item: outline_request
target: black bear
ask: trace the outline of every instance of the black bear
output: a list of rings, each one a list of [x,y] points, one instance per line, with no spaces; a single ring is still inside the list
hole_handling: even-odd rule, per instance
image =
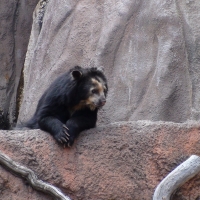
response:
[[[95,67],[89,68],[84,68],[76,66],[56,79],[44,93],[40,99],[37,106],[35,114],[33,116],[24,126],[33,129],[41,128],[40,129],[50,133],[57,141],[61,143],[65,146],[71,146],[78,135],[81,131],[95,127],[97,119],[97,115],[98,109],[102,107],[106,102],[106,97],[108,89],[107,85],[107,81],[102,69],[96,68]]]

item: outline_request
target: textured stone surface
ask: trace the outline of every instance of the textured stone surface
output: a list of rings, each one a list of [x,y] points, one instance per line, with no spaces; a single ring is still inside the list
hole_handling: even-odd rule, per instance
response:
[[[22,102],[19,115],[19,122],[27,120],[34,112],[39,98],[44,91],[57,76],[75,65],[87,66],[104,66],[109,83],[109,91],[107,104],[99,114],[98,128],[82,133],[72,149],[64,149],[56,144],[50,135],[38,130],[30,131],[0,131],[0,150],[12,158],[35,171],[40,178],[57,186],[74,200],[134,200],[151,200],[155,188],[160,181],[179,164],[185,160],[192,154],[200,155],[200,130],[199,121],[180,124],[159,121],[185,122],[189,119],[200,120],[200,73],[199,69],[200,59],[200,1],[190,0],[183,1],[155,0],[131,0],[111,1],[81,0],[77,1],[61,0],[52,1],[41,0],[35,9],[30,40],[26,57],[24,72],[24,89]],[[2,0],[0,4],[0,59],[1,63],[0,86],[0,125],[2,112],[9,115],[10,123],[14,118],[18,86],[31,24],[32,11],[37,1],[8,1]],[[0,167],[0,198],[18,200],[29,199],[34,200],[51,198],[33,190],[25,182]],[[195,200],[200,199],[200,174],[183,186],[175,195],[174,200]],[[143,121],[133,122],[133,120],[150,120],[158,122]]]
[[[66,149],[57,145],[50,135],[39,130],[25,131],[0,131],[0,137],[1,143],[0,150],[12,158],[35,171],[40,178],[57,186],[74,200],[105,200],[112,199],[117,200],[121,199],[126,200],[140,199],[151,200],[156,186],[162,179],[178,165],[187,159],[190,155],[195,154],[200,156],[200,126],[196,123],[188,123],[178,124],[166,122],[159,122],[139,121],[137,122],[123,122],[95,128],[81,134],[71,149]],[[200,198],[200,188],[199,183],[200,179],[200,175],[198,175],[182,187],[173,199],[176,200],[182,199],[193,200]],[[9,183],[14,180],[20,182],[19,180],[6,172],[7,180],[7,191],[15,191],[15,186]],[[28,186],[20,183],[20,189],[21,193],[27,194]],[[34,195],[31,200],[39,199],[34,191]],[[5,171],[1,168],[1,174],[5,175]],[[6,191],[1,191],[2,196]],[[18,194],[13,193],[13,197]]]
[[[30,34],[32,21],[32,13],[35,6],[38,0],[20,0],[15,1],[11,0],[1,0],[0,3],[0,66],[0,71],[1,69],[0,78],[0,129],[4,128],[8,128],[10,122],[12,125],[18,115],[17,110],[17,91],[21,75],[21,71],[23,67],[26,52]]]
[[[40,192],[37,192],[30,187],[27,183],[27,182],[13,175],[0,166],[0,199],[3,200],[54,200],[48,195],[46,195]]]
[[[51,82],[60,74],[64,72],[74,65],[89,66],[98,66],[103,65],[109,81],[109,91],[107,104],[101,114],[100,122],[104,124],[111,122],[122,121],[143,120],[183,122],[189,119],[200,119],[199,110],[200,112],[200,86],[199,81],[200,75],[199,60],[200,17],[199,13],[200,5],[200,1],[189,1],[147,0],[105,1],[88,0],[72,1],[59,0],[57,1],[49,1],[45,7],[46,12],[41,12],[41,8],[37,8],[34,15],[34,21],[25,66],[25,79],[24,98],[22,102],[19,119],[21,121],[28,120],[35,110],[38,99]],[[41,24],[41,16],[44,16]]]

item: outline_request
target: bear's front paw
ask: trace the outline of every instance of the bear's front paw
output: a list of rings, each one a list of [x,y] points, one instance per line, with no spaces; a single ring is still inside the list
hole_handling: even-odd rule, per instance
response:
[[[58,134],[55,135],[55,139],[60,143],[64,145],[64,148],[66,146],[70,146],[70,133],[69,135],[68,130],[69,130],[66,125],[63,125],[62,129],[61,130]]]

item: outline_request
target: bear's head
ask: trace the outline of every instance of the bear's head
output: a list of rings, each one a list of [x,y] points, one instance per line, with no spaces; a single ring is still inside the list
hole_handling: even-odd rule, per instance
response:
[[[84,107],[88,107],[92,110],[95,110],[96,108],[100,108],[105,105],[106,101],[106,98],[108,90],[107,81],[102,68],[94,68],[96,67],[91,68],[87,68],[85,69],[81,67],[77,66],[71,71],[71,75],[74,81],[76,81],[77,89],[77,98],[79,98],[79,102],[75,107],[75,111]]]

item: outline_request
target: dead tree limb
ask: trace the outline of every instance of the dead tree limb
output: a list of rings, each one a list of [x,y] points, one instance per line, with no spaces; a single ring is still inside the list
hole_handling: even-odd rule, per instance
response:
[[[170,198],[174,193],[177,189],[190,179],[196,175],[200,172],[200,157],[195,155],[193,155],[177,167],[169,174],[165,177],[157,187],[154,194],[153,199],[154,200],[170,200]]]
[[[0,164],[2,165],[16,174],[17,174],[25,178],[26,178],[29,183],[34,189],[42,191],[42,192],[50,194],[50,195],[59,200],[70,200],[70,198],[64,195],[59,189],[52,185],[44,182],[42,180],[38,180],[37,176],[35,174],[32,170],[17,163],[10,158],[6,155],[1,152],[0,153]]]

